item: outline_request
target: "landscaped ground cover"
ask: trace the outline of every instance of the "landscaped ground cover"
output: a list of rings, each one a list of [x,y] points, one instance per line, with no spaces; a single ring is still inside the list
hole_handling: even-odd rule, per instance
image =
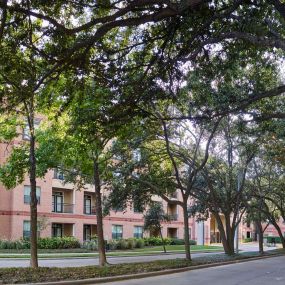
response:
[[[82,248],[76,249],[58,249],[50,250],[52,249],[47,250],[39,249],[39,256],[43,258],[62,257],[92,257],[97,256],[97,252],[96,252]],[[107,255],[112,256],[138,255],[147,254],[155,254],[163,251],[162,246],[155,246],[153,247],[146,247],[138,249],[132,249],[111,251],[107,252]],[[18,250],[14,249],[0,249],[0,258],[16,257],[27,258],[29,257],[29,249]],[[224,249],[219,246],[208,246],[194,245],[190,247],[193,252],[198,251],[220,251]],[[172,252],[179,252],[184,251],[184,245],[168,245],[166,247],[167,251]]]
[[[148,262],[123,264],[111,265],[101,268],[97,266],[78,267],[70,268],[46,268],[42,267],[37,269],[25,268],[6,268],[0,269],[0,283],[7,284],[45,282],[68,280],[76,280],[100,277],[114,276],[119,275],[130,274],[130,272],[135,273],[153,272],[168,269],[181,268],[190,267],[196,265],[206,264],[252,258],[260,255],[257,253],[244,253],[238,255],[232,256],[220,255],[222,254],[194,258],[193,261],[188,261],[183,259],[167,260]],[[279,254],[284,254],[285,250],[276,250],[265,253],[264,256]]]

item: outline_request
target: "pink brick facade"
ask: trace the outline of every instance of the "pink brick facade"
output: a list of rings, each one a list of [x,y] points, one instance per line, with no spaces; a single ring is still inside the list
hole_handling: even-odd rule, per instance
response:
[[[96,217],[95,213],[87,214],[84,213],[84,195],[91,197],[91,206],[93,210],[95,201],[94,198],[94,189],[90,186],[88,190],[80,191],[76,191],[72,189],[72,185],[63,185],[60,180],[54,178],[54,171],[49,171],[44,179],[37,179],[37,185],[40,189],[40,201],[38,205],[38,214],[41,225],[40,237],[48,237],[53,235],[52,228],[54,224],[62,224],[62,235],[73,236],[82,241],[84,240],[84,226],[91,227],[91,235],[96,234]],[[23,237],[24,233],[24,221],[29,222],[29,204],[24,202],[25,186],[29,186],[29,181],[27,178],[24,183],[11,190],[6,190],[2,185],[0,188],[0,239],[18,239]],[[135,227],[143,227],[143,214],[135,212],[130,208],[123,212],[112,212],[104,218],[104,234],[106,240],[112,239],[112,226],[123,226],[123,238],[134,237],[135,232]],[[163,235],[171,237],[183,238],[184,233],[183,226],[182,209],[177,206],[174,209],[171,205],[172,215],[174,210],[177,216],[177,220],[163,225]],[[62,193],[64,207],[62,212],[53,212],[53,193]],[[195,233],[195,225],[192,218],[189,222],[191,230],[191,234],[194,239]],[[162,202],[166,211],[169,211],[169,207],[166,202]]]

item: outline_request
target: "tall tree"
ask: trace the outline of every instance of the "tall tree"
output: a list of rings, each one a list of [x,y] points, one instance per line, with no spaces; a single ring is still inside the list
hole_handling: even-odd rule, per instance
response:
[[[122,141],[118,140],[119,148],[119,155],[118,160],[114,165],[114,169],[122,175],[116,177],[119,179],[109,197],[112,203],[117,203],[120,196],[120,203],[130,201],[136,196],[140,196],[142,201],[149,201],[151,196],[155,194],[158,195],[167,202],[182,207],[183,213],[185,248],[186,258],[191,260],[189,236],[189,221],[188,208],[196,177],[206,164],[208,157],[208,153],[211,141],[219,124],[219,119],[213,122],[206,124],[192,124],[190,120],[166,121],[164,118],[171,109],[177,114],[181,112],[176,105],[170,105],[163,110],[153,112],[153,119],[147,119],[137,122],[137,127],[132,127],[132,133],[125,137]],[[182,200],[172,200],[169,196],[177,190],[181,193]],[[134,159],[133,153],[139,150],[141,154],[139,159]],[[205,148],[201,147],[204,143]],[[124,147],[120,146],[121,142]]]
[[[235,119],[227,117],[222,122],[219,130],[210,150],[209,154],[210,158],[197,179],[196,178],[193,194],[194,199],[192,209],[192,213],[200,212],[209,217],[211,212],[217,222],[222,242],[225,252],[230,255],[234,254],[234,239],[237,228],[246,210],[244,199],[246,175],[248,167],[256,152],[256,137],[249,138],[240,134],[235,126]]]

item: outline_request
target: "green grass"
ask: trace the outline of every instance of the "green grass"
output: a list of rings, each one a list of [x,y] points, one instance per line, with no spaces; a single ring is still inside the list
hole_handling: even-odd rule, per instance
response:
[[[92,251],[84,249],[64,249],[60,250],[39,250],[39,258],[56,258],[63,257],[61,258],[88,257],[94,257],[98,255],[97,252]],[[155,246],[153,247],[147,247],[138,249],[126,250],[120,250],[106,252],[108,256],[137,256],[145,254],[156,254],[163,251],[162,246]],[[29,250],[0,250],[0,258],[30,258]],[[190,247],[193,252],[198,251],[204,251],[208,252],[220,251],[224,248],[217,246],[205,246],[195,245]],[[166,248],[168,252],[184,252],[184,245],[167,245]]]
[[[193,245],[192,247],[191,245],[191,250],[195,251],[200,250],[223,250],[223,247],[219,246],[210,246],[204,245],[206,246],[198,245]],[[139,252],[152,251],[163,251],[163,250],[162,246],[156,246],[152,247],[147,247],[139,249],[135,249],[133,250]],[[167,251],[179,251],[184,250],[184,245],[167,245],[166,248]]]
[[[211,255],[209,256],[196,258],[192,261],[188,261],[184,259],[163,260],[150,262],[124,264],[110,265],[105,267],[91,266],[67,268],[46,268],[42,267],[37,269],[25,268],[0,268],[0,284],[30,283],[41,282],[47,282],[69,280],[76,280],[100,277],[115,276],[133,273],[132,274],[158,271],[168,269],[181,268],[190,267],[194,265],[208,264],[220,262],[251,258],[252,257],[258,256],[258,253],[245,253],[233,256],[219,255]],[[284,250],[276,250],[264,255],[272,255],[285,252]]]

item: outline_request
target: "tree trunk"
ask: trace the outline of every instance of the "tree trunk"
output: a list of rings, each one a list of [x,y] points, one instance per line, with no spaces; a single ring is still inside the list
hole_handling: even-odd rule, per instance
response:
[[[260,254],[263,254],[264,253],[263,242],[263,234],[262,223],[258,221],[257,223],[256,221],[256,227],[258,234],[259,251]]]
[[[99,262],[99,266],[104,266],[107,264],[105,248],[104,234],[103,231],[103,219],[102,208],[101,191],[100,178],[99,171],[99,167],[98,163],[96,159],[94,159],[94,179],[95,191],[96,203],[95,201],[96,207],[97,227],[98,242]]]
[[[234,255],[234,234],[232,234],[232,230],[230,226],[229,225],[227,226],[228,223],[226,221],[226,229],[225,229],[220,217],[218,214],[214,214],[215,218],[217,222],[219,231],[221,236],[221,240],[224,248],[225,253],[229,255]]]
[[[187,202],[184,201],[183,211],[184,227],[184,231],[185,249],[186,259],[189,260],[191,260],[190,244],[189,237],[189,223],[187,207]]]
[[[160,234],[162,242],[164,253],[166,253],[165,241],[164,240],[162,233],[162,229],[160,226]]]
[[[277,231],[281,241],[283,249],[285,248],[285,239],[281,230],[278,224],[274,221],[274,222],[272,221],[273,226],[275,227]]]
[[[36,185],[36,168],[35,147],[35,137],[32,131],[30,138],[30,152],[29,157],[30,169],[29,173],[30,183],[30,234],[30,250],[31,256],[30,261],[30,265],[33,269],[38,267],[37,242],[37,206]]]

